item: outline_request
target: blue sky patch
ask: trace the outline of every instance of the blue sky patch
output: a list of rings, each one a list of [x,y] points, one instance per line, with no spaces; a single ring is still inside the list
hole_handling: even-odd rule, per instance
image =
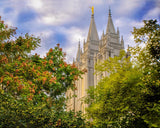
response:
[[[4,10],[4,13],[9,13],[13,11],[13,8],[9,7],[5,8],[4,8],[3,12]]]
[[[56,43],[62,43],[66,42],[66,36],[64,34],[60,33],[56,33],[54,36],[54,40],[59,41]]]
[[[18,16],[18,18],[17,22],[22,23],[24,23],[35,19],[37,16],[36,12],[32,10],[29,10],[21,12],[20,13]]]
[[[139,12],[135,14],[134,19],[136,19],[143,20],[143,16],[147,13],[149,12],[147,11],[149,11],[155,7],[155,1],[154,0],[152,1],[148,1],[150,0],[146,1],[145,5],[138,11]]]

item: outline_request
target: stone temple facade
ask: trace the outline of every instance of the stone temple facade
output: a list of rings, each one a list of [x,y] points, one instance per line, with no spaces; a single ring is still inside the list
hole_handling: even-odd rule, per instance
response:
[[[87,40],[83,42],[83,51],[81,47],[80,48],[80,43],[79,41],[78,48],[76,59],[74,63],[75,63],[77,67],[81,70],[83,69],[87,69],[87,73],[86,73],[82,75],[82,79],[80,79],[75,83],[77,88],[78,89],[74,91],[68,90],[66,94],[67,97],[71,97],[68,101],[67,104],[67,108],[68,112],[70,110],[80,111],[80,110],[84,113],[85,113],[85,109],[88,105],[83,102],[84,97],[87,95],[86,91],[89,87],[90,86],[96,86],[99,80],[104,76],[104,77],[108,75],[107,72],[105,72],[99,76],[94,74],[95,69],[94,68],[95,63],[97,63],[97,61],[103,61],[109,58],[110,57],[118,56],[121,49],[124,49],[124,41],[122,35],[120,40],[120,36],[118,27],[116,32],[113,22],[111,14],[111,10],[109,8],[108,21],[106,31],[106,32],[102,34],[100,40],[99,38],[94,18],[94,13],[92,12],[91,18],[88,35]],[[72,95],[76,95],[76,97],[73,97],[72,98]]]

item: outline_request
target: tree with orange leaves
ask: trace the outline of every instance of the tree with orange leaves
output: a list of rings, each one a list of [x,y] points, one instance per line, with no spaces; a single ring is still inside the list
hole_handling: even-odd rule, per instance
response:
[[[13,39],[16,33],[16,28],[11,28],[4,24],[4,21],[0,20],[0,104],[0,123],[1,121],[0,127],[48,127],[49,124],[52,124],[52,127],[56,127],[56,125],[66,126],[70,127],[70,125],[75,126],[80,126],[85,127],[85,120],[79,114],[79,117],[71,117],[71,112],[64,112],[66,98],[64,94],[68,88],[74,88],[74,83],[75,77],[80,76],[83,72],[78,70],[77,68],[66,63],[64,60],[65,53],[63,53],[62,49],[59,44],[53,49],[51,48],[48,53],[46,57],[42,58],[37,54],[29,56],[29,53],[40,45],[40,39],[28,34],[23,35],[25,36],[20,36],[14,40]],[[74,122],[69,119],[74,119]],[[56,123],[58,120],[60,123]],[[68,122],[67,124],[64,122]],[[63,116],[66,115],[66,117]]]

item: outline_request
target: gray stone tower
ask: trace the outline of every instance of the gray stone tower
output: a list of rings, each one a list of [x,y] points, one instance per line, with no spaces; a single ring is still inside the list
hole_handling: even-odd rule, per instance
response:
[[[109,9],[108,21],[106,31],[106,33],[103,32],[103,33],[100,39],[99,38],[94,18],[94,12],[92,11],[91,19],[88,34],[87,41],[84,40],[83,45],[83,52],[82,50],[79,41],[78,48],[75,64],[81,70],[85,68],[88,72],[83,75],[82,78],[77,81],[76,82],[77,90],[75,91],[68,90],[68,91],[66,94],[66,96],[70,96],[74,94],[78,96],[76,97],[74,97],[67,101],[67,110],[73,110],[77,111],[81,110],[84,114],[85,113],[85,109],[88,105],[83,102],[83,100],[86,95],[86,89],[88,89],[90,85],[91,86],[96,86],[98,82],[101,78],[102,76],[106,76],[108,75],[106,71],[102,74],[98,75],[94,75],[94,64],[98,61],[104,61],[104,60],[109,58],[110,57],[118,56],[121,49],[124,49],[124,44],[123,37],[121,37],[121,42],[120,39],[119,30],[117,27],[117,33],[115,30],[111,15],[111,10]]]

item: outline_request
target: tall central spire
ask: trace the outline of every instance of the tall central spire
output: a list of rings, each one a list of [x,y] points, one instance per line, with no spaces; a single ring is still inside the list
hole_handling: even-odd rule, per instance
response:
[[[94,18],[94,11],[93,13],[94,9],[92,6],[91,10],[92,8],[92,12],[90,25],[88,34],[87,41],[93,41],[91,40],[98,41],[99,41],[99,39],[96,26]]]
[[[106,33],[115,33],[115,29],[113,23],[111,15],[111,9],[109,8],[108,22],[107,25]]]

